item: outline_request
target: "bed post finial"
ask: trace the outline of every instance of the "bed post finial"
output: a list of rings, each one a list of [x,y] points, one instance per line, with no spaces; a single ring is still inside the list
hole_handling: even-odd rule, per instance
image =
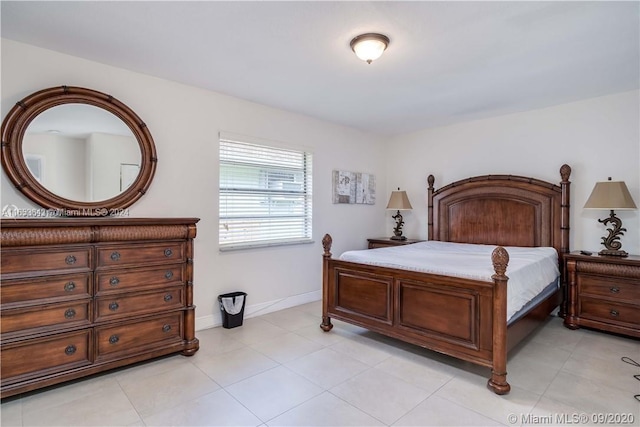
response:
[[[332,242],[332,238],[328,233],[322,238],[322,243],[324,251],[323,256],[327,257],[331,257],[332,255],[330,251],[331,250]]]
[[[493,279],[501,278],[505,277],[505,275],[509,260],[509,255],[505,248],[498,246],[493,250],[491,258],[496,275],[492,276]]]
[[[563,164],[560,169],[560,174],[563,182],[565,182],[569,180],[570,175],[572,171],[570,166],[566,164]]]

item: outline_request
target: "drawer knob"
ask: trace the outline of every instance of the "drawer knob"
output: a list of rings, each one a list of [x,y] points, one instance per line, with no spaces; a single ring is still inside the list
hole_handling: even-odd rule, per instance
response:
[[[110,336],[109,339],[109,343],[111,344],[115,344],[119,342],[119,336],[114,334],[115,335]]]
[[[166,302],[170,302],[173,298],[174,297],[170,294],[166,294],[164,297],[164,301]]]
[[[162,329],[165,333],[169,332],[172,328],[171,329],[171,325],[167,324],[165,324]]]
[[[167,271],[164,276],[167,279],[171,279],[173,276],[173,272],[171,271]]]
[[[109,310],[113,311],[117,311],[119,307],[119,304],[117,302],[113,302],[109,304]]]
[[[66,292],[70,292],[74,290],[76,286],[74,282],[72,280],[64,285],[64,289]]]
[[[610,292],[616,294],[620,292],[620,289],[619,288],[614,286],[615,287],[610,287]]]
[[[613,317],[617,317],[619,316],[619,312],[616,310],[612,309],[611,311],[610,309],[610,315]]]
[[[164,253],[165,257],[170,257],[174,254],[173,253],[172,249],[168,248],[164,250]]]
[[[119,261],[119,260],[121,256],[119,252],[115,251],[111,253],[110,257],[112,261]]]
[[[73,355],[76,351],[77,349],[75,345],[68,345],[65,349],[65,354],[68,355]]]
[[[70,319],[76,316],[76,311],[72,308],[70,308],[66,310],[64,314],[65,318]]]
[[[116,276],[112,276],[114,277],[111,277],[109,282],[111,286],[117,286],[120,282],[119,278]]]
[[[65,259],[66,264],[71,265],[75,264],[77,260],[75,256],[71,255],[68,255]]]

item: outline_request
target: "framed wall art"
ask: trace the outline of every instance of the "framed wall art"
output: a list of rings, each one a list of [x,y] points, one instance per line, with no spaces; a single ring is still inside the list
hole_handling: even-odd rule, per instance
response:
[[[371,205],[375,204],[375,176],[371,174],[356,172],[333,170],[333,204],[367,204]]]

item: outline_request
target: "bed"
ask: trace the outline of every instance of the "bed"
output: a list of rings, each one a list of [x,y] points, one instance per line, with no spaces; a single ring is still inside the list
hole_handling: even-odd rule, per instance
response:
[[[428,176],[428,241],[490,245],[494,247],[487,260],[493,266],[493,275],[483,280],[375,265],[332,258],[331,249],[333,238],[328,234],[323,237],[323,295],[321,328],[327,333],[332,327],[331,318],[360,326],[391,337],[492,369],[487,388],[498,394],[506,394],[511,390],[507,378],[507,353],[547,319],[548,315],[560,305],[560,316],[564,313],[564,282],[563,255],[569,252],[569,227],[570,167],[564,164],[560,169],[561,180],[559,185],[532,178],[509,175],[486,175],[466,179],[435,189],[433,175]],[[560,286],[549,291],[507,323],[507,297],[509,253],[505,247],[552,247],[557,253]]]

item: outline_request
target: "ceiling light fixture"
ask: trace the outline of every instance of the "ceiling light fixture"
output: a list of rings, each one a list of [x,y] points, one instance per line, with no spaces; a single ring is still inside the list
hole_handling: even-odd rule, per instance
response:
[[[366,33],[368,34],[363,34],[356,37],[351,40],[350,45],[357,57],[365,61],[369,64],[374,60],[379,58],[386,49],[390,41],[388,37],[384,35],[376,33]]]

